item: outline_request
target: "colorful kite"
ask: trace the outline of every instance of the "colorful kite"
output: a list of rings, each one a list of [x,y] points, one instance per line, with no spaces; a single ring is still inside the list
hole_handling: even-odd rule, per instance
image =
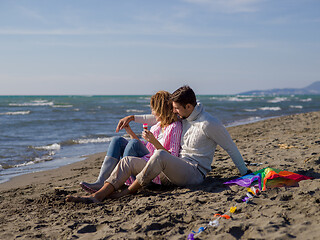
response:
[[[258,171],[224,183],[228,185],[239,185],[245,187],[249,187],[252,185],[258,184],[260,190],[264,191],[268,188],[281,187],[285,186],[287,187],[294,186],[298,186],[298,182],[302,180],[313,179],[313,178],[287,171],[280,170],[267,167]]]

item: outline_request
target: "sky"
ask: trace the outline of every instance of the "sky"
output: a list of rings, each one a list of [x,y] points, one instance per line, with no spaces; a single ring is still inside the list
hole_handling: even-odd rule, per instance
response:
[[[320,0],[116,0],[0,0],[0,95],[150,95],[159,90],[173,91],[183,85],[189,85],[198,94],[234,94],[251,90],[262,90],[274,88],[302,88],[320,79]]]

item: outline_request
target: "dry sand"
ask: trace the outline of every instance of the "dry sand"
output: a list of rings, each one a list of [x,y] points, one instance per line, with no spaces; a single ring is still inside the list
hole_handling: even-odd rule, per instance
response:
[[[84,194],[78,184],[81,180],[94,181],[105,154],[101,153],[90,156],[84,161],[53,170],[20,176],[0,185],[1,213],[0,218],[0,239],[177,239],[185,239],[192,230],[196,231],[214,218],[215,213],[224,213],[245,195],[247,189],[237,186],[228,187],[222,183],[238,176],[238,172],[226,152],[219,148],[216,153],[211,172],[202,185],[183,188],[168,188],[151,186],[134,195],[115,200],[109,199],[100,204],[84,204],[66,203],[64,199],[67,194]],[[320,130],[320,112],[309,113],[282,117],[245,125],[233,127],[228,129],[244,158],[249,164],[249,168],[254,171],[267,167],[271,167],[291,171],[313,177],[313,180],[300,181],[300,187],[271,189],[254,198],[252,203],[238,203],[238,208],[230,220],[220,219],[220,226],[216,228],[210,227],[200,234],[198,239],[320,239],[320,233]],[[261,162],[259,166],[253,165]]]

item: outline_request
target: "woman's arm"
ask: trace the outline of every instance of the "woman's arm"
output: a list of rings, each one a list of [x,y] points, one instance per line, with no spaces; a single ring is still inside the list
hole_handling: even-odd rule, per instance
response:
[[[152,126],[158,123],[157,122],[157,121],[154,115],[150,114],[145,114],[147,115],[134,115],[134,121],[137,123],[146,123],[149,125],[147,126]]]
[[[138,139],[139,140],[138,136],[135,134],[129,125],[125,126],[124,128],[129,135],[130,135],[131,139]]]
[[[128,116],[127,116],[119,120],[118,124],[116,128],[116,132],[118,132],[129,125],[130,122],[135,120],[135,117],[132,115]]]
[[[116,128],[116,132],[118,132],[128,126],[131,121],[134,121],[138,123],[146,123],[150,126],[152,126],[156,124],[157,123],[156,118],[151,114],[147,114],[149,115],[130,115],[123,118],[119,120],[118,124]]]

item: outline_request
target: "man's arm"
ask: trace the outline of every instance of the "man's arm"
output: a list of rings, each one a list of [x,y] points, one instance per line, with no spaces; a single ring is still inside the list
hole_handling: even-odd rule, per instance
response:
[[[219,122],[215,122],[209,124],[206,129],[206,134],[226,151],[229,155],[236,166],[239,170],[241,175],[246,174],[247,170],[248,170],[240,153],[236,145],[232,139],[230,135],[224,126]]]

